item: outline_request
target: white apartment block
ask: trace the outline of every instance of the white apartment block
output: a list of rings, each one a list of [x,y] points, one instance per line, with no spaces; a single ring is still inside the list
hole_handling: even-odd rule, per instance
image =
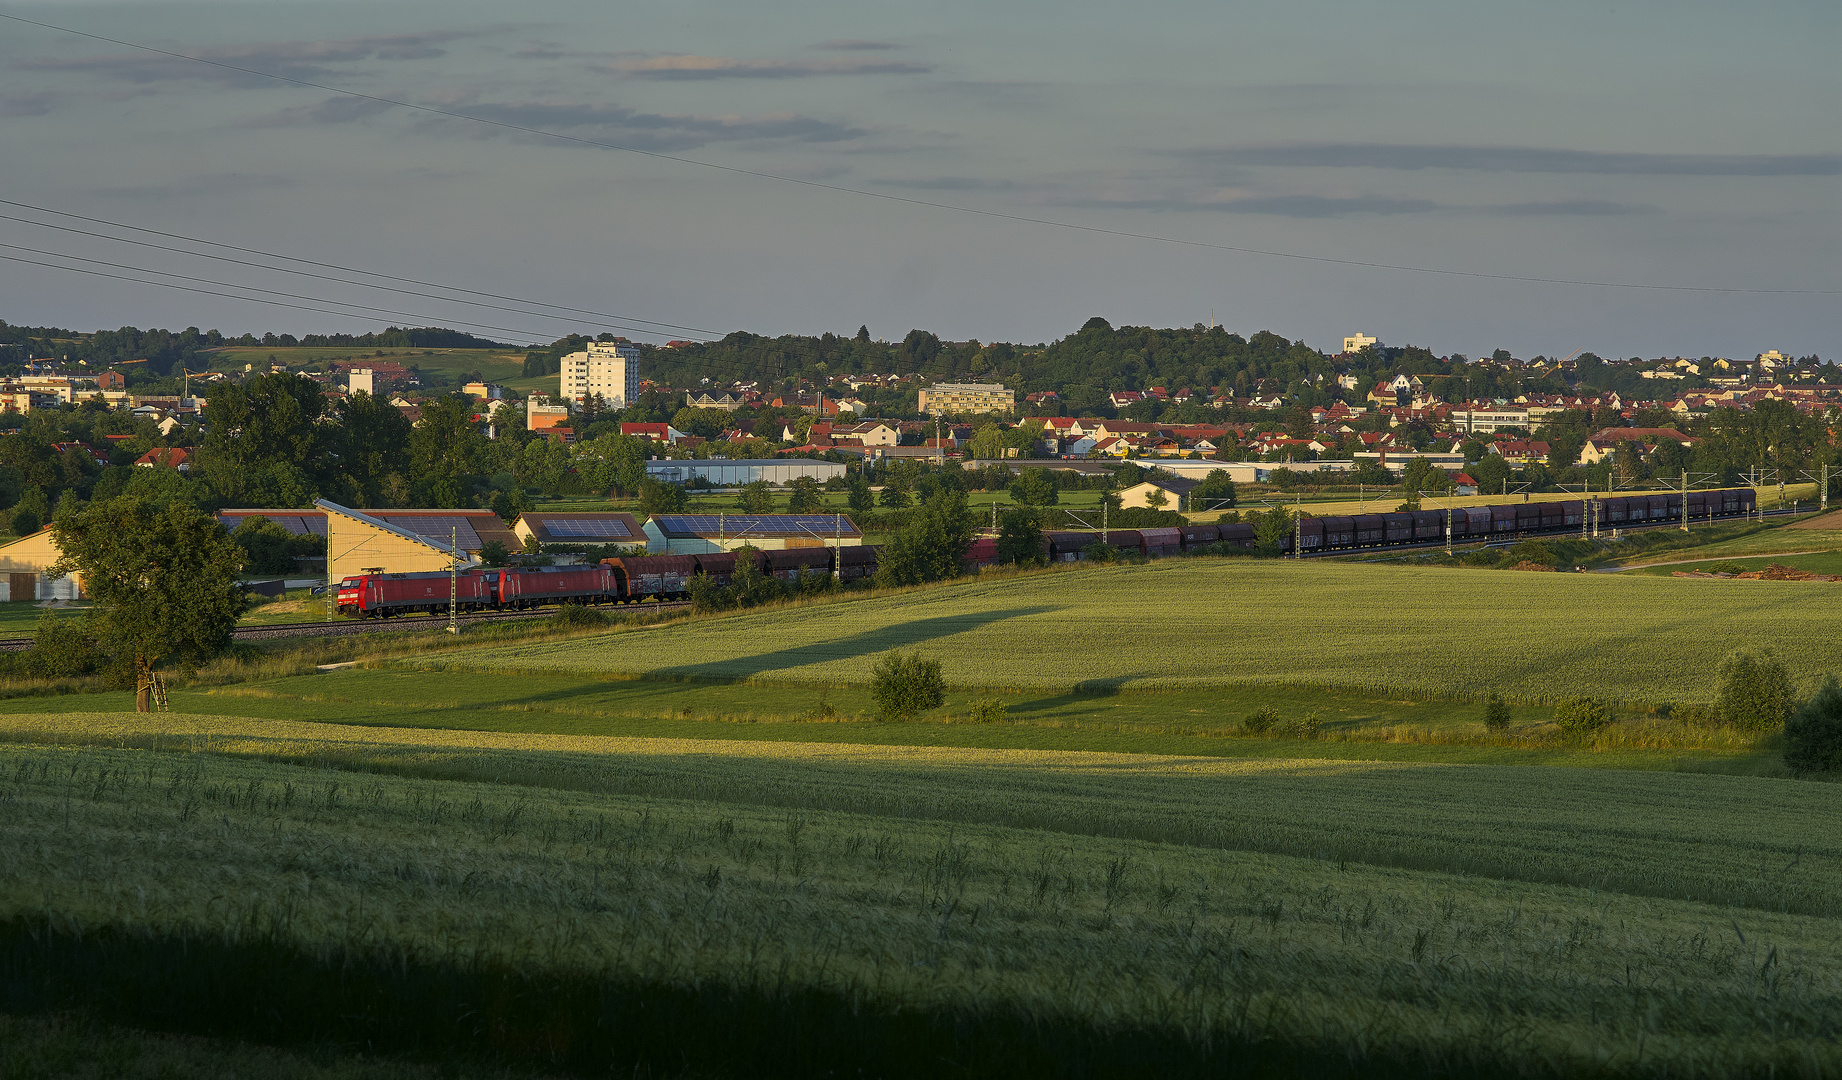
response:
[[[1010,413],[1014,411],[1014,392],[1000,384],[956,383],[940,383],[920,391],[918,397],[918,412],[934,414]]]
[[[1378,339],[1359,332],[1353,335],[1344,337],[1342,352],[1347,353],[1356,353],[1369,346],[1378,344]]]
[[[619,343],[590,342],[585,351],[568,354],[561,359],[560,398],[569,402],[581,402],[596,394],[601,395],[609,408],[623,409],[639,396],[640,364],[641,352],[636,346]]]

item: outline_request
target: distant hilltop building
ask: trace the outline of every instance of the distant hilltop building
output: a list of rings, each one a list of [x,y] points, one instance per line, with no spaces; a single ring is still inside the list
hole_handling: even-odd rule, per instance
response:
[[[1359,352],[1367,347],[1379,344],[1378,338],[1359,333],[1344,337],[1342,352],[1347,354]]]
[[[1000,384],[956,383],[943,383],[921,390],[918,397],[918,410],[923,413],[941,414],[1012,413],[1015,405],[1014,392]]]
[[[560,398],[565,401],[583,402],[593,395],[600,394],[609,408],[623,409],[640,395],[640,349],[628,343],[589,342],[585,351],[568,354],[561,359]]]

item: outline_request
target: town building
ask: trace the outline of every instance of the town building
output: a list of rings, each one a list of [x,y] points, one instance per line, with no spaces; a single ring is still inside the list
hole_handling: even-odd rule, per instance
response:
[[[1186,505],[1186,499],[1192,489],[1200,485],[1201,480],[1176,478],[1142,482],[1122,489],[1119,494],[1121,508],[1143,508],[1178,511],[1194,509]]]
[[[641,351],[631,344],[611,342],[589,342],[585,350],[568,354],[562,358],[560,372],[560,397],[565,401],[582,402],[594,395],[600,395],[609,409],[623,409],[640,396]]]
[[[920,390],[918,398],[918,411],[927,414],[962,414],[1011,413],[1015,411],[1014,392],[1000,384],[966,383],[942,383]]]
[[[1348,354],[1360,352],[1362,349],[1380,344],[1377,338],[1359,332],[1343,338],[1342,347],[1342,352]]]
[[[801,458],[739,459],[710,458],[706,459],[671,459],[646,462],[646,472],[651,479],[665,483],[686,484],[696,479],[718,487],[737,487],[758,481],[784,485],[799,477],[809,477],[822,483],[833,478],[846,476],[847,466],[843,463]]]

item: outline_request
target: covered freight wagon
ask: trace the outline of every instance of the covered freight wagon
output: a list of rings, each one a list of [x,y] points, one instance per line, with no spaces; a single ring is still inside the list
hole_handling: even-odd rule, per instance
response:
[[[1099,541],[1098,534],[1090,532],[1063,532],[1059,531],[1046,534],[1049,546],[1049,557],[1051,561],[1068,562],[1083,560],[1085,548]]]
[[[836,553],[840,563],[839,575],[844,581],[858,580],[871,577],[876,573],[880,548],[876,546],[864,545],[840,548]]]
[[[829,574],[831,562],[831,549],[823,547],[800,547],[763,550],[768,575],[785,582],[795,581],[802,574]]]
[[[1179,554],[1183,545],[1183,530],[1178,528],[1148,528],[1139,530],[1143,543],[1143,553],[1147,555]]]
[[[1218,542],[1250,550],[1257,545],[1254,525],[1244,523],[1232,523],[1219,526],[1219,538]]]
[[[1326,549],[1348,548],[1355,544],[1355,518],[1348,516],[1332,516],[1320,519],[1324,528],[1323,542]]]
[[[1215,543],[1220,539],[1220,528],[1216,525],[1187,525],[1180,530],[1182,545],[1187,548],[1192,548],[1204,546]]]
[[[696,557],[691,555],[665,555],[661,556],[624,556],[619,558],[603,560],[603,564],[617,570],[620,576],[618,593],[625,602],[638,602],[648,598],[675,599],[688,597],[689,577],[697,571]]]
[[[1297,520],[1295,527],[1301,552],[1309,553],[1324,549],[1325,531],[1323,519],[1312,517],[1302,517]]]

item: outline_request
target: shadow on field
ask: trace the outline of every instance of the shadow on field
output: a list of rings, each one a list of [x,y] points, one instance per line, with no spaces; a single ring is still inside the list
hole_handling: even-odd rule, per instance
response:
[[[740,970],[728,985],[710,981],[693,987],[565,970],[512,970],[499,965],[429,963],[387,948],[298,947],[272,927],[229,940],[222,932],[159,932],[137,926],[71,927],[18,917],[0,924],[0,1008],[13,1013],[79,1012],[113,1023],[273,1045],[353,1047],[418,1060],[575,1076],[875,1076],[898,1080],[936,1078],[1247,1076],[1492,1077],[1512,1064],[1497,1046],[1449,1046],[1434,1060],[1329,1041],[1279,1040],[1245,1017],[1231,1016],[1201,1039],[1158,1027],[1045,1015],[1007,1004],[889,1007],[869,993],[788,984],[767,973]]]
[[[961,633],[1004,620],[1059,610],[1051,606],[1035,606],[951,615],[892,624],[842,638],[810,642],[745,657],[659,669],[648,673],[649,678],[678,678],[701,681],[740,680],[775,671],[831,661],[853,659],[894,649],[912,648],[937,639]]]

